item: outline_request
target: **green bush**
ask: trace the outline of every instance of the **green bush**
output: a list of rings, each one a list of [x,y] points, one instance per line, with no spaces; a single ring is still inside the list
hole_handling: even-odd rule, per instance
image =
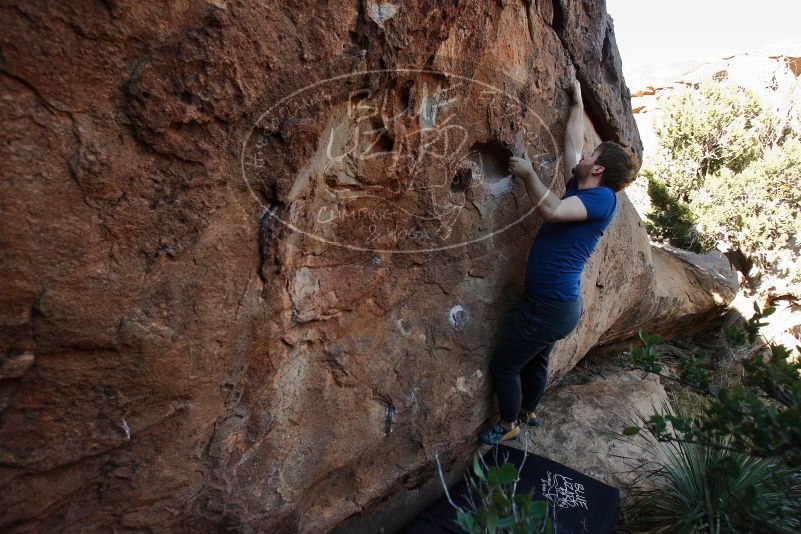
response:
[[[691,204],[704,233],[714,239],[724,241],[755,259],[764,270],[773,273],[796,287],[801,280],[801,264],[797,248],[801,239],[801,146],[799,138],[789,138],[780,146],[768,149],[761,158],[753,162],[737,175],[727,168],[707,177],[702,191],[695,195]]]
[[[468,486],[468,506],[460,506],[453,502],[449,494],[440,470],[440,478],[449,502],[457,511],[457,524],[468,534],[485,534],[506,533],[510,534],[553,533],[553,523],[549,515],[549,508],[547,500],[534,500],[534,488],[527,493],[517,494],[517,483],[519,479],[519,471],[514,464],[505,462],[497,466],[487,466],[477,454],[473,459],[472,472],[465,475]]]
[[[740,87],[711,82],[703,84],[696,90],[672,95],[662,108],[661,116],[654,125],[660,148],[669,161],[683,164],[681,176],[674,182],[675,190],[681,200],[689,200],[688,194],[702,185],[706,175],[713,174],[724,168],[739,172],[761,156],[765,142],[770,140],[775,132],[778,122],[771,112],[762,105],[757,95],[751,91]],[[686,174],[688,164],[694,172]]]
[[[661,460],[643,467],[639,476],[649,479],[652,485],[633,487],[624,510],[624,524],[628,530],[636,532],[672,532],[676,533],[725,532],[796,532],[799,527],[798,508],[792,495],[801,491],[801,480],[796,471],[774,458],[758,457],[732,449],[730,439],[718,438],[710,445],[678,441],[658,442],[651,437],[652,448],[659,451]]]
[[[658,150],[646,158],[641,174],[648,179],[652,208],[646,228],[653,237],[696,252],[706,252],[718,243],[725,248],[741,251],[754,260],[760,271],[768,275],[766,281],[774,286],[775,292],[801,296],[801,216],[801,137],[798,132],[780,131],[780,121],[749,89],[718,83],[707,83],[692,91],[671,95],[663,101],[655,129],[658,139]]]
[[[665,183],[649,173],[646,175],[648,180],[648,191],[651,201],[651,210],[645,224],[646,230],[655,238],[669,242],[675,246],[698,253],[704,253],[714,248],[715,243],[697,229],[698,219],[689,206],[671,195],[667,190]]]
[[[670,414],[654,415],[649,419],[648,428],[660,440],[691,440],[698,443],[711,443],[721,439],[730,439],[737,449],[757,456],[778,458],[790,466],[801,470],[801,360],[791,357],[791,351],[782,345],[770,343],[741,362],[743,374],[742,382],[723,387],[714,385],[708,359],[700,352],[681,357],[678,366],[679,373],[669,373],[661,362],[660,337],[641,332],[642,347],[632,347],[626,357],[629,366],[678,382],[708,398],[705,412],[695,417],[678,417]],[[776,311],[772,306],[761,311],[755,303],[755,315],[746,323],[744,332],[733,326],[725,331],[727,340],[735,346],[755,341],[764,318]],[[636,427],[625,430],[634,433],[638,431]]]
[[[655,489],[634,488],[632,495],[635,503],[628,513],[631,528],[663,532],[798,532],[801,515],[801,361],[792,358],[786,346],[768,343],[741,361],[743,377],[741,383],[720,386],[710,369],[711,359],[703,351],[697,350],[680,357],[677,366],[666,366],[660,337],[640,331],[641,346],[631,347],[626,357],[630,367],[655,374],[683,385],[706,399],[698,413],[689,414],[663,407],[662,412],[622,431],[624,436],[643,435],[665,445],[667,459],[651,470],[645,467],[643,475],[661,484]],[[740,329],[733,325],[724,330],[726,340],[734,347],[757,341],[764,318],[776,311],[772,306],[762,310],[754,303],[755,314]]]

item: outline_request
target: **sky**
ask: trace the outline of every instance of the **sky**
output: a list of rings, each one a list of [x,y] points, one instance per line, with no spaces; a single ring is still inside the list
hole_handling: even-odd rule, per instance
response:
[[[659,62],[689,59],[713,59],[761,48],[776,43],[794,40],[801,44],[801,0],[658,0],[607,0],[607,12],[613,17],[616,40],[622,57],[624,76],[630,69]]]

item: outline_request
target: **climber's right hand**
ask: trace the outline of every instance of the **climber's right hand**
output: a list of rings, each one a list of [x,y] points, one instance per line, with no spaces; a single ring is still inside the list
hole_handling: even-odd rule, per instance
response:
[[[510,157],[508,161],[508,170],[511,175],[523,178],[536,175],[531,162],[525,152],[524,154],[525,158],[514,157]]]

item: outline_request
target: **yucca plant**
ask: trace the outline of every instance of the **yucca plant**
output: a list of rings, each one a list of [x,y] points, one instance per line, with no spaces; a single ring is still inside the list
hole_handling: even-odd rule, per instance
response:
[[[660,441],[647,431],[638,435],[657,451],[658,461],[640,467],[640,483],[630,489],[624,514],[625,529],[632,532],[678,533],[728,533],[739,532],[796,533],[801,527],[800,514],[801,478],[798,470],[788,466],[777,458],[756,457],[732,448],[729,438],[717,438],[707,445],[678,440]],[[663,407],[663,414],[671,411],[667,402]]]

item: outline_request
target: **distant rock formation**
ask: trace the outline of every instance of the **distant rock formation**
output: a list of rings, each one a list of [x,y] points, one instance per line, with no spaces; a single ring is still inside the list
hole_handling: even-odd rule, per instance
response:
[[[492,413],[487,368],[499,327],[522,289],[525,257],[540,222],[521,184],[504,175],[506,157],[527,148],[557,193],[564,191],[559,156],[568,110],[567,85],[574,71],[583,84],[589,145],[611,138],[642,151],[609,18],[601,1],[553,2],[334,2],[184,3],[24,3],[5,9],[0,48],[3,179],[0,206],[2,225],[2,361],[0,365],[0,526],[5,532],[118,530],[284,532],[327,532],[350,517],[377,509],[391,496],[430,481],[435,451],[451,466],[464,462],[477,447],[476,432]],[[642,325],[665,334],[697,329],[717,320],[737,287],[669,252],[653,248],[626,194],[619,193],[619,215],[607,229],[582,278],[585,313],[579,328],[553,351],[553,378],[563,375],[594,346],[629,340]]]
[[[712,81],[724,82],[749,89],[755,92],[765,104],[786,120],[786,126],[796,131],[801,130],[801,40],[795,43],[789,42],[784,44],[785,48],[774,47],[702,62],[679,63],[661,68],[657,65],[633,71],[634,80],[629,80],[632,106],[643,143],[648,151],[655,150],[657,143],[652,122],[658,113],[660,100],[672,94],[697,89],[701,83]]]

